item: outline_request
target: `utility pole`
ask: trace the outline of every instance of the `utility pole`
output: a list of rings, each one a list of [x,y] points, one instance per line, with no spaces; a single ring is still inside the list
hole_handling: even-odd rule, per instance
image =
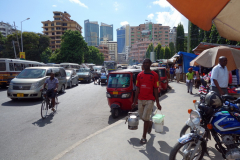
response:
[[[188,19],[188,32],[187,45],[187,52],[190,53],[190,40],[191,32],[190,27],[191,23]]]
[[[18,36],[15,24],[15,21],[14,23],[15,33],[17,38],[18,48],[19,48],[19,52],[21,52],[19,43]]]
[[[13,39],[12,41],[14,50],[15,55],[15,59],[17,59],[15,47],[15,43]]]

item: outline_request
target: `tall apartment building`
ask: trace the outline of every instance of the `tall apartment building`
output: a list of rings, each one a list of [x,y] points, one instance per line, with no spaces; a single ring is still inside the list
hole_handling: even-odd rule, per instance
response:
[[[152,43],[151,39],[150,41],[149,38],[145,38],[141,41],[137,42],[133,44],[132,43],[131,51],[129,53],[129,59],[130,59],[135,62],[142,63],[142,62],[145,58],[146,56],[146,52],[149,45],[150,44]],[[154,47],[156,47],[159,42],[158,41],[154,41]]]
[[[113,41],[113,25],[109,25],[104,23],[101,23],[100,30],[100,41],[103,41],[103,37],[107,37],[109,41]]]
[[[110,59],[108,60],[112,60],[117,62],[118,59],[117,56],[118,58],[117,53],[117,42],[115,41],[109,41],[106,36],[105,38],[104,36],[103,41],[101,41],[101,44],[106,45],[107,45],[108,49],[109,49],[109,53]]]
[[[124,26],[123,26],[119,28],[115,31],[117,31],[117,39],[118,49],[118,53],[125,53],[126,55],[126,60],[128,57],[129,51],[130,45],[131,47],[130,32],[130,25],[126,25]]]
[[[84,32],[85,40],[89,47],[90,46],[99,46],[99,25],[97,21],[93,21],[85,20],[84,23]]]
[[[172,42],[173,42],[175,47],[176,47],[176,43],[177,29],[176,31],[177,27],[172,27],[174,28],[170,29],[169,36],[169,43]]]
[[[54,21],[49,21],[51,20],[46,21],[42,21],[43,27],[43,32],[44,34],[49,36],[51,39],[50,45],[52,50],[57,50],[55,49],[60,48],[61,41],[61,37],[64,33],[67,30],[71,30],[75,31],[76,30],[82,33],[81,28],[82,30],[82,28],[77,22],[70,19],[71,15],[66,12],[64,12],[54,11],[53,14],[54,14],[53,19],[54,17]]]
[[[7,35],[11,34],[16,31],[15,30],[9,23],[0,22],[0,30],[1,34],[5,37],[7,37]]]
[[[149,40],[153,40],[157,42],[160,42],[162,46],[168,46],[169,44],[169,33],[170,27],[168,26],[162,26],[162,24],[154,24],[151,22],[147,22],[149,23],[141,24],[138,26],[131,26],[131,46],[136,43],[139,42],[143,41],[144,38],[148,38]]]
[[[105,44],[100,44],[98,47],[100,53],[103,53],[104,57],[104,61],[108,61],[109,59],[109,50],[107,45]]]

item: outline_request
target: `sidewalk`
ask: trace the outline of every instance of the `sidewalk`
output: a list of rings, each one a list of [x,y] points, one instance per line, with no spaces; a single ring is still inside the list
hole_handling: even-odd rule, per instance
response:
[[[151,134],[147,136],[148,141],[146,145],[142,145],[139,143],[142,135],[143,129],[143,123],[144,122],[140,121],[138,130],[128,130],[127,124],[125,124],[125,119],[120,120],[102,130],[99,131],[83,140],[80,140],[70,147],[55,157],[54,159],[69,160],[108,160],[113,159],[126,160],[139,159],[143,160],[147,159],[156,160],[154,159],[168,160],[169,154],[172,148],[177,142],[181,129],[189,117],[187,110],[190,109],[194,109],[193,102],[194,99],[198,100],[200,98],[196,95],[191,95],[187,92],[187,88],[185,83],[176,83],[175,81],[168,84],[173,88],[171,90],[160,98],[160,103],[162,106],[162,111],[165,116],[164,133],[156,133],[154,129],[153,129]],[[223,159],[218,152],[214,147],[213,139],[208,143],[209,151],[211,158],[205,156],[204,159]],[[193,93],[197,93],[197,90],[193,89]]]

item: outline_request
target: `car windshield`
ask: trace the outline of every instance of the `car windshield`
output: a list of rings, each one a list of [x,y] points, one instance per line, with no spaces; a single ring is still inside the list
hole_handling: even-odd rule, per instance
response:
[[[165,77],[165,70],[163,69],[159,69],[160,73],[160,77]]]
[[[110,76],[109,74],[108,87],[111,88],[125,88],[129,87],[130,83],[130,74],[111,74]]]
[[[71,76],[71,72],[67,71],[66,73],[67,77],[70,77]]]
[[[46,69],[25,69],[16,77],[19,78],[27,78],[31,79],[34,78],[32,79],[37,78],[41,78],[45,76]]]
[[[83,72],[90,72],[90,69],[88,68],[82,68],[77,71],[78,73]]]

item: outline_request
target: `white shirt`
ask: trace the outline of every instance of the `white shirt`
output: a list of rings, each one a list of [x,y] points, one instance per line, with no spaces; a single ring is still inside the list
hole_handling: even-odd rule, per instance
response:
[[[221,88],[227,88],[228,86],[228,82],[229,78],[228,71],[226,65],[223,69],[219,63],[217,66],[216,66],[212,69],[211,78],[211,85],[216,87],[216,85],[214,83],[213,79],[217,80],[220,87]]]
[[[176,68],[175,73],[181,73],[179,68]]]

